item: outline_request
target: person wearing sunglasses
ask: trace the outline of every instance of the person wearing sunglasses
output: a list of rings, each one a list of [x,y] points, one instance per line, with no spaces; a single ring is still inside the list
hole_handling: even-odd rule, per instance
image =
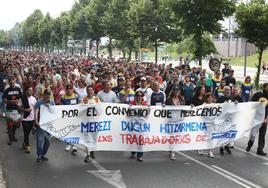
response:
[[[142,91],[138,91],[135,93],[135,97],[134,99],[131,103],[130,105],[148,106],[148,104],[144,99],[144,93]],[[131,152],[131,156],[130,157],[134,159],[136,154],[137,153],[137,161],[138,161],[142,162],[143,160],[143,152],[135,152]]]

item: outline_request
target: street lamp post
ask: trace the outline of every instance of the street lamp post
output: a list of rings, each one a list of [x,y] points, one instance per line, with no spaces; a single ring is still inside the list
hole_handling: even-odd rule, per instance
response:
[[[228,32],[228,65],[229,67],[230,59],[229,61],[230,57],[230,26],[231,22],[230,24],[231,20],[231,17],[229,17],[229,21]]]

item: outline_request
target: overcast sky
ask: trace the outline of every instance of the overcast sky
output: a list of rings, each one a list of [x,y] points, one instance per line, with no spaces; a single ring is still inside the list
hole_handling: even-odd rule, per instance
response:
[[[48,11],[51,15],[51,16],[55,17],[59,16],[62,11],[65,11],[70,10],[75,0],[0,0],[0,30],[2,29],[7,30],[11,29],[17,22],[20,22],[24,20],[36,9],[40,9],[43,13],[45,15]]]

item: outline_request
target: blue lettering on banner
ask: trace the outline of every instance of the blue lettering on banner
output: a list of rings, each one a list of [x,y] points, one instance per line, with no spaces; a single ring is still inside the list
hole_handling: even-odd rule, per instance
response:
[[[171,124],[173,123],[167,124],[160,124],[160,132],[163,133],[169,133],[186,132],[194,132],[203,131],[207,131],[207,126],[205,122],[186,122],[184,123],[177,123]]]
[[[63,138],[62,140],[65,142],[67,142],[71,144],[79,144],[80,138],[81,137],[71,137],[69,138]]]
[[[150,132],[150,123],[133,122],[123,121],[121,121],[122,132],[123,131],[138,132]]]
[[[213,133],[212,134],[212,139],[216,139],[227,138],[236,138],[237,132],[239,131],[231,130],[227,132]]]
[[[81,122],[81,133],[87,132],[85,133],[91,132],[95,132],[110,131],[111,129],[111,121],[101,121],[97,122],[85,122],[87,123]]]

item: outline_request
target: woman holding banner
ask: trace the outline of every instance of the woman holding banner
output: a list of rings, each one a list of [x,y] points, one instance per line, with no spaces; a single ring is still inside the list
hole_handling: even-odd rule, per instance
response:
[[[167,104],[165,105],[176,105],[174,106],[184,105],[185,103],[183,99],[182,92],[179,86],[174,86],[172,90],[170,95],[167,99],[165,103]],[[169,156],[171,160],[175,160],[176,159],[174,151],[170,151],[170,156]]]
[[[148,104],[145,100],[144,102],[144,93],[142,91],[138,91],[135,93],[135,97],[134,99],[131,103],[130,105],[148,106]],[[135,152],[131,152],[131,158],[135,158],[136,153],[137,153],[137,161],[141,161],[139,162],[143,161],[143,152]]]
[[[212,94],[211,93],[207,93],[205,96],[205,104],[212,104],[214,102],[214,98]],[[213,153],[212,149],[209,149],[208,151],[208,155],[210,158],[214,158],[215,157]]]
[[[87,93],[87,96],[84,97],[82,103],[85,104],[95,104],[100,103],[100,99],[98,97],[94,95],[95,93],[93,86],[89,85],[89,87],[88,85],[86,89]],[[90,151],[89,153],[88,147],[85,147],[86,152],[86,156],[84,162],[87,163],[89,162],[90,158],[95,159],[95,155],[93,151]]]

